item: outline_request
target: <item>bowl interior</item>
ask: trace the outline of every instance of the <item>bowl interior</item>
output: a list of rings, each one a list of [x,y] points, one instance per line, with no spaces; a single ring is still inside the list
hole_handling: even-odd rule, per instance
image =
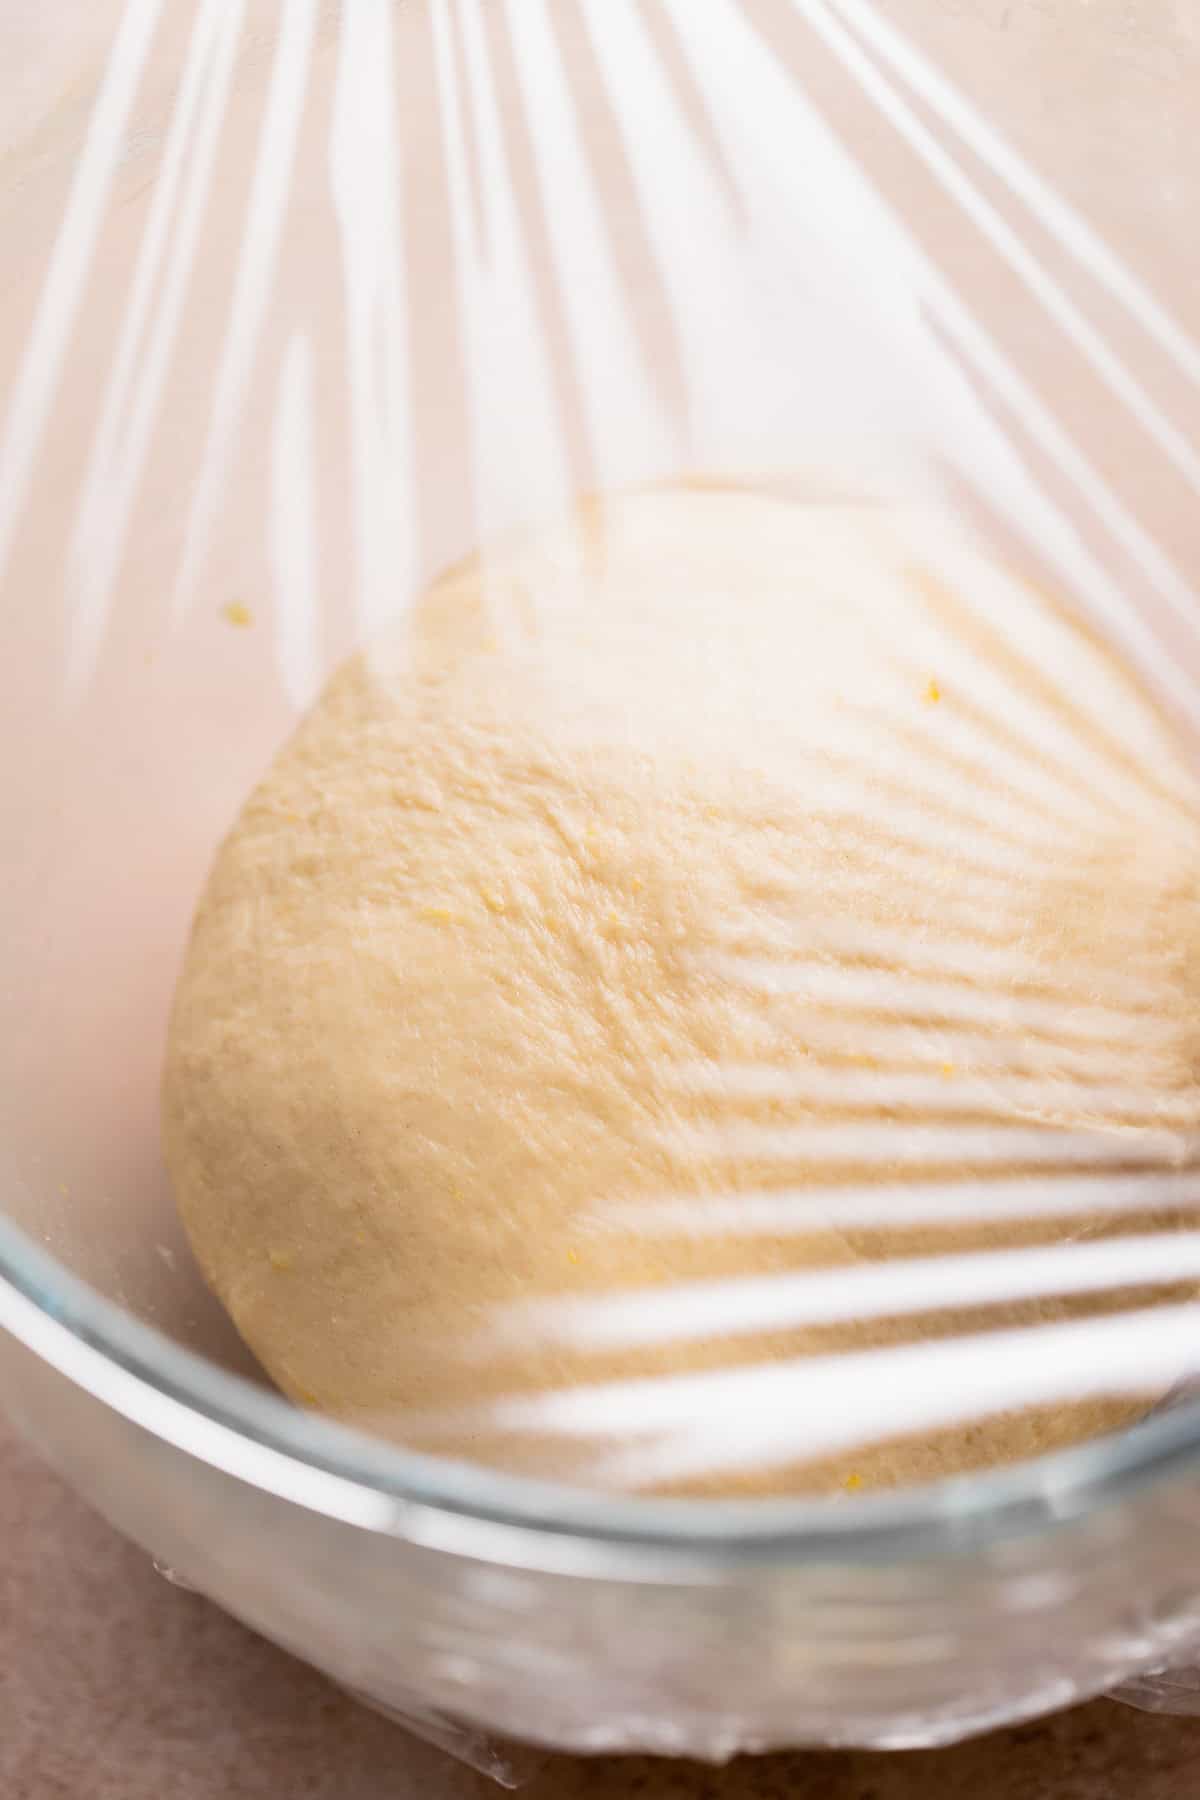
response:
[[[491,534],[552,512],[574,493],[695,471],[934,496],[1112,630],[1154,679],[1171,663],[1181,717],[1200,661],[1191,615],[1200,357],[1177,323],[1199,299],[1192,113],[1200,44],[1184,7],[1130,46],[1111,6],[1088,8],[1086,33],[1037,8],[1005,39],[984,15],[956,22],[934,0],[877,14],[886,34],[806,25],[802,8],[617,4],[331,9],[308,5],[91,7],[55,0],[53,34],[21,7],[0,26],[0,234],[17,249],[0,288],[0,392],[10,396],[0,451],[0,1202],[20,1229],[112,1301],[227,1368],[253,1373],[252,1363],[200,1281],[175,1220],[158,1144],[158,1081],[170,995],[192,909],[214,846],[276,746],[340,658],[404,607],[435,571]],[[912,40],[889,36],[903,9]]]

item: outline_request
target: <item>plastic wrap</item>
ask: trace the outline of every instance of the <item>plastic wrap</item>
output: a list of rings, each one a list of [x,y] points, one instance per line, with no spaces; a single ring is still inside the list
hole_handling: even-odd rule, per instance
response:
[[[157,1101],[165,1017],[192,908],[215,844],[272,752],[345,654],[397,620],[436,573],[472,550],[594,494],[695,477],[935,509],[1103,633],[1188,735],[1200,673],[1194,517],[1200,472],[1194,125],[1200,42],[1187,6],[1054,3],[872,4],[862,0],[204,0],[10,8],[0,30],[0,658],[3,664],[0,1111],[6,1383],[18,1418],[110,1515],[195,1585],[383,1707],[582,1748],[657,1749],[714,1757],[789,1742],[938,1742],[1118,1684],[1134,1702],[1191,1711],[1189,1676],[1140,1674],[1186,1654],[1200,1594],[1194,1418],[1010,1478],[882,1503],[690,1519],[468,1484],[350,1439],[236,1383],[257,1375],[189,1259],[160,1164]],[[1191,1369],[1177,1336],[1154,1364],[1164,1387]],[[488,1760],[473,1727],[446,1745]]]

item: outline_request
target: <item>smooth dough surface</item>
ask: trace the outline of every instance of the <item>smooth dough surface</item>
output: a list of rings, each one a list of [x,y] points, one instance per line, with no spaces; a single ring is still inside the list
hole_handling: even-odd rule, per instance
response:
[[[950,1226],[862,1223],[844,1197],[1026,1176],[1038,1191],[1090,1175],[1171,1170],[1192,1154],[1200,1025],[1193,781],[1157,712],[1112,659],[1049,602],[912,513],[721,488],[679,488],[626,495],[499,548],[443,577],[383,645],[346,665],[274,763],[219,853],[197,916],[173,1015],[164,1087],[165,1145],[183,1219],[206,1275],[271,1375],[298,1401],[422,1447],[581,1481],[624,1480],[621,1446],[490,1419],[492,1400],[649,1374],[683,1373],[1058,1320],[1130,1298],[1040,1299],[931,1313],[583,1343],[530,1302],[814,1269],[831,1285],[878,1259],[1040,1243],[1116,1229],[1097,1212],[1014,1222],[968,1211]],[[906,1431],[901,1398],[886,1442],[662,1474],[664,1488],[759,1493],[918,1481],[1032,1453],[1113,1426],[1145,1402],[1119,1396]]]

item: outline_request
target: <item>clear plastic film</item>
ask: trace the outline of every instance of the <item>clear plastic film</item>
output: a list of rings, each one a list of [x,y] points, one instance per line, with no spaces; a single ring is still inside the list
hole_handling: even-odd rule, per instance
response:
[[[1134,1418],[1195,1372],[1197,1245],[1185,955],[1171,962],[1150,930],[1160,888],[1189,905],[1200,635],[1194,521],[1200,465],[1193,124],[1200,41],[1186,7],[1042,4],[883,5],[864,0],[138,0],[80,8],[60,0],[0,25],[0,551],[2,958],[0,1161],[11,1224],[133,1319],[238,1376],[262,1378],[192,1261],[161,1162],[158,1103],[166,1019],[193,912],[216,847],[279,746],[355,650],[381,694],[439,681],[469,612],[479,732],[496,728],[499,667],[532,684],[576,773],[613,734],[613,671],[638,666],[616,737],[647,766],[681,768],[679,811],[740,871],[731,808],[777,839],[787,756],[838,753],[818,807],[891,846],[886,862],[806,843],[838,914],[754,865],[738,892],[755,906],[705,917],[707,968],[739,990],[739,1026],[806,1003],[803,1058],[713,1025],[706,1054],[671,1068],[671,1107],[705,1137],[703,1193],[643,1186],[561,1245],[560,1279],[492,1315],[438,1417],[373,1392],[342,1408],[320,1386],[337,1357],[265,1354],[280,1308],[304,1318],[302,1253],[273,1222],[241,1330],[294,1399],[432,1455],[485,1445],[495,1423],[461,1396],[522,1334],[572,1380],[532,1401],[498,1386],[505,1469],[565,1477],[542,1438],[584,1446],[585,1488],[736,1495],[743,1466],[810,1464],[843,1532],[880,1442],[955,1432],[976,1417],[1115,1399]],[[1114,1561],[1137,1520],[1073,1509],[1112,1553],[1090,1585],[1082,1538],[1056,1553],[1049,1524],[996,1550],[950,1596],[924,1555],[890,1579],[918,1622],[908,1648],[871,1618],[887,1597],[846,1546],[820,1552],[784,1610],[762,1575],[722,1574],[709,1616],[696,1546],[673,1574],[583,1578],[589,1533],[543,1529],[550,1502],[480,1500],[522,1539],[438,1564],[438,1527],[392,1521],[413,1650],[352,1624],[372,1603],[365,1562],[332,1600],[348,1530],[278,1539],[317,1558],[284,1603],[279,1565],[246,1582],[237,1487],[215,1490],[176,1541],[37,1429],[104,1507],[195,1584],[392,1712],[429,1719],[480,1766],[493,1729],[584,1748],[657,1748],[715,1756],[786,1741],[932,1742],[1137,1677],[1129,1696],[1169,1707],[1188,1679],[1137,1674],[1186,1657],[1200,1574]],[[1142,831],[1102,878],[1116,914],[1093,943],[1062,926],[1032,988],[1012,975],[1033,929],[1011,892],[1088,807]],[[825,623],[791,664],[777,615],[720,610],[743,565],[757,581],[773,552],[791,570],[812,559]],[[621,896],[570,940],[603,974],[667,882],[626,858]],[[1003,1339],[877,1341],[858,1324],[974,1309]],[[469,931],[496,937],[536,888],[501,893],[488,875]],[[414,946],[459,930],[458,902],[430,891]],[[1178,1472],[1156,1500],[1186,1543],[1195,1479]],[[799,1390],[779,1344],[801,1326],[820,1355]],[[623,1606],[646,1606],[644,1653],[620,1665]],[[615,849],[571,847],[589,896]],[[477,586],[423,595],[482,548]],[[1036,1345],[1013,1304],[1054,1302]],[[875,1020],[849,1057],[839,1008]],[[608,611],[615,569],[646,603]],[[692,1367],[687,1345],[750,1343]],[[1110,1318],[1105,1295],[1165,1295]],[[730,1141],[739,1171],[727,1194],[713,1173]],[[872,713],[850,676],[877,670]],[[743,1238],[744,1267],[712,1247]],[[731,1656],[756,1668],[726,1688]]]

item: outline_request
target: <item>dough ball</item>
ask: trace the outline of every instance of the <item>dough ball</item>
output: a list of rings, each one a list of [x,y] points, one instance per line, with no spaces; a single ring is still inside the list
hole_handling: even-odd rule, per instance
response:
[[[197,916],[172,1019],[163,1102],[167,1154],[184,1222],[206,1275],[273,1378],[298,1401],[420,1447],[569,1479],[695,1491],[778,1492],[908,1482],[1034,1453],[1124,1421],[1139,1404],[1118,1394],[1032,1411],[994,1395],[982,1420],[932,1417],[909,1429],[903,1386],[864,1446],[803,1439],[803,1389],[777,1409],[785,1447],[721,1444],[748,1415],[737,1393],[714,1387],[695,1430],[678,1431],[642,1475],[620,1410],[590,1434],[550,1430],[549,1397],[655,1375],[689,1377],[1000,1330],[1055,1325],[1154,1295],[996,1295],[986,1306],[760,1314],[753,1299],[806,1270],[829,1295],[879,1263],[1104,1235],[1118,1225],[1078,1198],[1112,1172],[1171,1173],[1189,1154],[1197,1117],[1197,830],[1192,781],[1159,714],[1111,657],[1054,606],[912,510],[808,504],[784,494],[683,486],[622,496],[489,552],[438,581],[387,640],[343,668],[273,765],[219,853]],[[714,1314],[712,1284],[758,1278],[755,1286]],[[913,1192],[941,1195],[947,1220],[913,1218]],[[1027,1178],[1028,1216],[996,1204]]]

